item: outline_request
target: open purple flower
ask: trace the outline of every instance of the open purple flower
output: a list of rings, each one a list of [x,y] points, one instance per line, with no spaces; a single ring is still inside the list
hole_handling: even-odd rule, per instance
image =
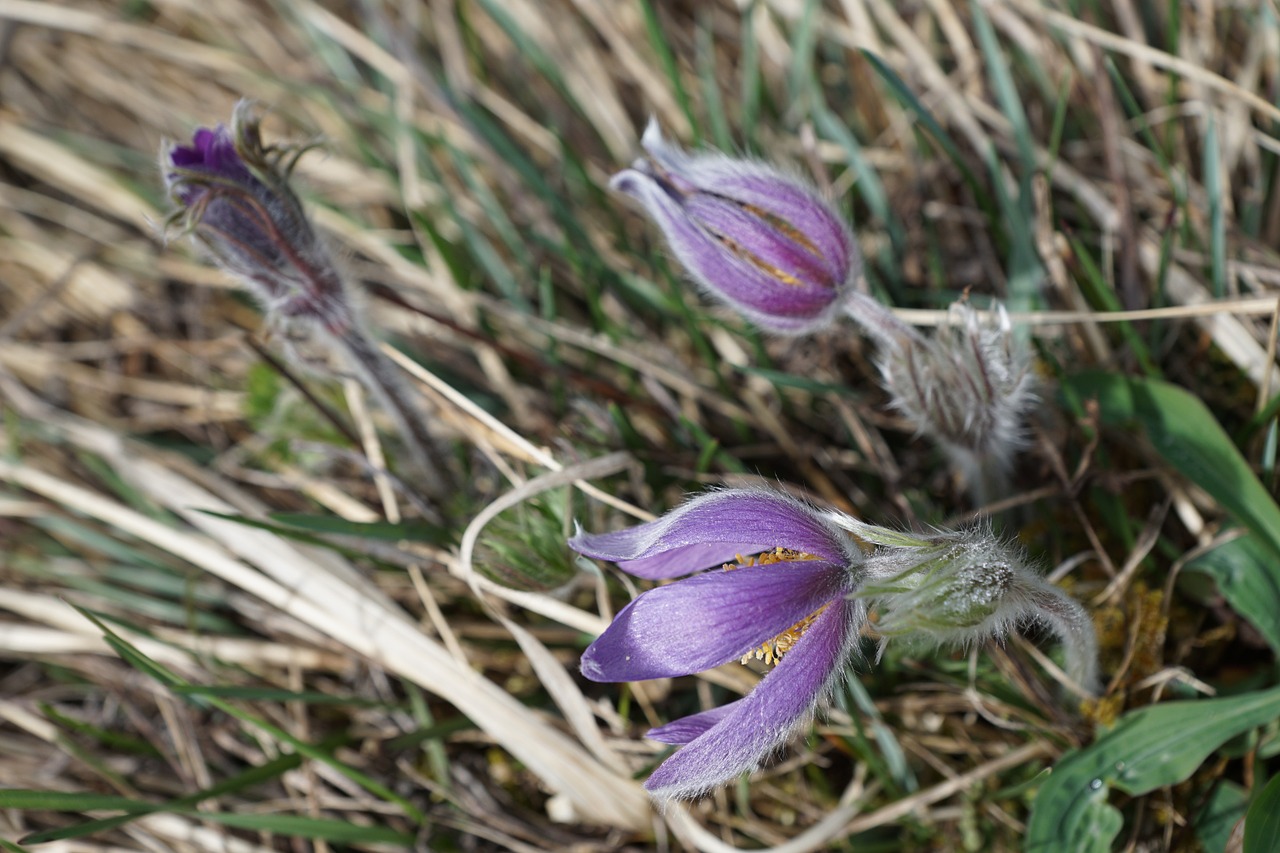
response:
[[[665,141],[656,123],[650,122],[641,142],[651,159],[642,159],[613,177],[611,187],[636,198],[661,228],[675,256],[701,286],[767,331],[792,335],[813,332],[827,325],[840,309],[861,270],[861,257],[847,224],[813,187],[766,164],[710,152],[688,153]]]
[[[179,207],[169,221],[180,222],[200,240],[218,264],[245,283],[272,315],[312,321],[333,334],[344,334],[356,321],[347,288],[287,181],[294,164],[306,147],[263,145],[252,103],[242,101],[235,110],[231,129],[222,125],[197,130],[190,146],[165,145],[161,154],[161,170],[171,197]]]
[[[586,556],[613,561],[630,574],[649,579],[675,578],[711,568],[690,578],[643,593],[626,607],[582,656],[582,673],[594,681],[630,681],[687,675],[751,656],[777,664],[749,695],[728,705],[673,721],[648,733],[649,738],[683,747],[652,773],[645,787],[658,798],[692,798],[753,768],[783,745],[811,715],[842,676],[847,662],[856,649],[866,607],[854,595],[861,580],[862,553],[852,539],[824,514],[800,501],[766,489],[717,491],[697,497],[658,520],[613,533],[576,535],[569,545]]]

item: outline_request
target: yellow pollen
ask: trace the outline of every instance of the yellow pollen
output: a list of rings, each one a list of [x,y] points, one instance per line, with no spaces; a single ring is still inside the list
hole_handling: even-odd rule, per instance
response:
[[[772,665],[778,663],[786,653],[790,651],[808,629],[829,605],[825,605],[775,637],[749,652],[742,657],[740,662],[745,665],[754,659],[762,661],[767,665]]]
[[[794,276],[775,266],[768,264],[756,255],[748,251],[735,241],[722,235],[716,234],[717,239],[732,252],[750,263],[767,274],[786,285],[796,287],[802,286],[802,282]]]
[[[782,657],[793,647],[828,605],[822,607],[773,638],[742,656],[741,663],[745,665],[754,659],[762,661],[767,665],[773,665],[781,661]],[[736,564],[724,564],[723,569],[728,570],[757,565],[772,565],[789,562],[795,562],[820,559],[816,556],[808,553],[780,547],[752,556],[736,555]]]
[[[763,209],[756,206],[739,202],[740,207],[767,222],[774,228],[802,246],[812,254],[820,257],[821,253],[816,245],[804,234],[783,219]]]

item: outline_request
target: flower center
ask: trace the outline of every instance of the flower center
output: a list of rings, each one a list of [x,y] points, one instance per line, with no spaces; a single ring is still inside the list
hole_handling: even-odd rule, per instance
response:
[[[771,639],[744,654],[739,662],[746,665],[754,658],[770,666],[780,662],[785,654],[790,651],[828,605],[823,606]],[[730,570],[746,566],[775,564],[819,559],[816,555],[780,547],[752,557],[736,556],[737,564],[724,564],[723,569]]]

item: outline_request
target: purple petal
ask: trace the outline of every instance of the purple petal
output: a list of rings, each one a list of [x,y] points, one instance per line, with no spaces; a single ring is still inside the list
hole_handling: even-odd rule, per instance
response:
[[[835,563],[852,563],[861,559],[845,535],[822,520],[816,511],[804,503],[781,493],[760,489],[733,489],[702,494],[656,520],[619,531],[601,534],[580,534],[569,541],[570,547],[586,556],[616,562],[621,566],[639,568],[645,577],[673,577],[725,561],[735,553],[758,553],[778,546],[810,554]],[[644,562],[648,558],[668,554],[684,548],[712,543],[726,545],[726,551],[689,552],[692,564],[683,573],[660,561]],[[706,561],[709,555],[715,558],[709,565]]]
[[[746,567],[703,574],[643,593],[619,613],[606,631],[585,651],[580,662],[584,676],[595,681],[633,681],[690,674],[713,668],[737,658],[796,624],[847,590],[850,576],[842,565],[815,560]]]
[[[645,738],[673,745],[684,745],[699,737],[730,713],[743,700],[737,700],[721,706],[675,720],[665,725],[653,729],[646,733]]]
[[[213,177],[254,187],[260,186],[260,182],[252,174],[237,151],[232,133],[224,126],[220,125],[213,129],[201,128],[194,133],[192,146],[176,146],[168,153],[172,167],[203,173]]]
[[[746,556],[773,550],[777,545],[766,543],[734,543],[702,542],[678,548],[649,557],[635,560],[623,560],[616,562],[619,568],[634,576],[654,580],[675,578],[690,574],[698,570],[717,567],[734,562],[739,555]]]
[[[797,303],[801,303],[801,298],[817,306],[819,310],[834,298],[836,289],[844,283],[830,268],[825,259],[794,237],[752,211],[732,201],[711,194],[696,194],[686,198],[684,210],[697,222],[714,233],[732,240],[742,252],[748,253],[764,266],[778,272],[770,278],[789,277],[792,281],[778,281],[785,286],[792,289]]]
[[[848,282],[860,272],[860,257],[848,227],[825,200],[799,180],[791,178],[765,165],[731,159],[717,154],[695,159],[686,172],[686,177],[700,190],[719,195],[738,203],[760,209],[784,222],[812,243],[818,257],[822,258],[829,275],[841,284]]]
[[[811,716],[820,700],[841,675],[846,660],[856,648],[858,633],[865,612],[858,603],[842,599],[825,611],[783,659],[746,698],[734,703],[730,712],[657,768],[644,785],[655,798],[693,798],[758,766],[769,755],[786,744],[797,728]]]

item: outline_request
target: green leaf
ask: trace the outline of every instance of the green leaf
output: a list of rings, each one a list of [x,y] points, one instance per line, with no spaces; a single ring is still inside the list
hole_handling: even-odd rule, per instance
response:
[[[1248,463],[1204,404],[1188,391],[1161,380],[1125,377],[1104,372],[1088,372],[1063,379],[1063,391],[1080,399],[1096,398],[1103,424],[1124,427],[1140,426],[1161,456],[1186,477],[1209,494],[1250,529],[1274,552],[1274,556],[1280,556],[1280,508],[1253,472]]]
[[[1186,780],[1211,753],[1230,738],[1273,720],[1280,711],[1280,687],[1235,697],[1174,702],[1148,707],[1126,715],[1118,724],[1089,747],[1068,754],[1058,763],[1035,799],[1027,833],[1027,853],[1065,850],[1106,852],[1124,823],[1120,812],[1106,802],[1111,787],[1135,796]]]
[[[1276,652],[1280,654],[1280,565],[1268,547],[1255,534],[1247,534],[1239,538],[1229,541],[1198,557],[1185,566],[1184,571],[1199,572],[1214,578],[1219,591],[1235,611],[1247,620],[1261,633]]]
[[[1194,820],[1194,828],[1203,848],[1207,851],[1224,851],[1235,825],[1244,817],[1248,804],[1248,795],[1243,787],[1233,782],[1223,780],[1215,785],[1212,793],[1204,807]]]
[[[1243,853],[1274,853],[1277,839],[1280,839],[1280,775],[1272,778],[1249,808],[1245,821]]]

